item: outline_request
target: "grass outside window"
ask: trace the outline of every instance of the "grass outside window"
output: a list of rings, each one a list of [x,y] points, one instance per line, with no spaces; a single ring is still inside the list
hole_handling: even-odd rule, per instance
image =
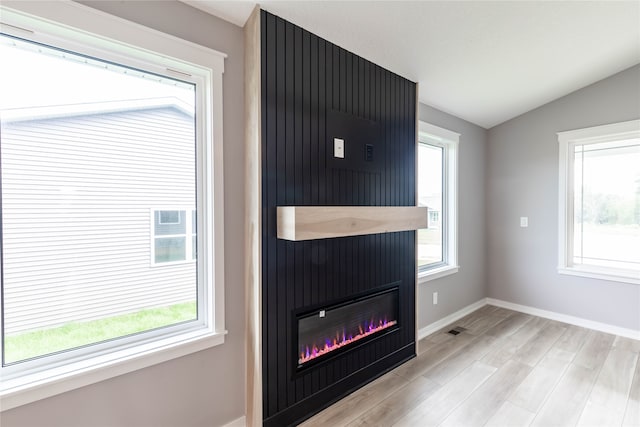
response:
[[[62,326],[26,332],[4,337],[4,363],[8,364],[37,357],[104,341],[183,322],[196,319],[197,315],[196,301],[190,301],[169,306],[142,310],[136,312],[83,322],[73,322]]]

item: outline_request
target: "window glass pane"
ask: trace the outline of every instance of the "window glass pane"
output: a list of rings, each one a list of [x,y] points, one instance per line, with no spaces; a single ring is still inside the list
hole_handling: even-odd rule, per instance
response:
[[[443,147],[420,143],[418,147],[418,202],[420,206],[428,206],[429,227],[418,231],[418,266],[421,267],[443,262],[443,226],[442,222],[443,198],[443,171],[444,151]]]
[[[171,237],[167,238],[155,238],[155,262],[157,263],[179,261],[185,260],[186,256],[185,237]]]
[[[178,235],[186,233],[185,211],[156,211],[154,229],[155,235]]]
[[[155,224],[158,235],[166,235],[170,226],[170,233],[186,233],[184,210],[179,224],[160,224],[160,216],[150,225],[150,210],[158,206],[195,206],[196,184],[196,163],[194,110],[195,88],[193,84],[94,59],[0,35],[0,76],[2,227],[3,287],[3,365],[10,363],[196,319],[197,272],[195,262],[154,267],[150,261],[153,244],[157,262],[185,259],[186,238],[153,238]],[[163,222],[174,223],[175,212],[162,218]]]
[[[162,225],[173,224],[181,224],[181,213],[183,212],[177,211],[158,211],[158,223]]]
[[[573,262],[577,265],[590,265],[637,270],[640,266],[640,139],[585,145],[577,145],[574,150],[574,235]]]

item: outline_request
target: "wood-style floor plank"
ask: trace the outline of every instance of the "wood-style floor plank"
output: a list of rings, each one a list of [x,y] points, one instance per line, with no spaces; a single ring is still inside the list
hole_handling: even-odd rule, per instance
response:
[[[432,426],[437,426],[467,397],[496,371],[496,368],[477,362],[475,362],[443,387],[420,404],[410,411],[393,425],[399,427]]]
[[[598,370],[586,368],[582,366],[571,364],[566,371],[563,376],[538,413],[532,424],[534,426],[546,427],[551,426],[572,426],[576,424],[586,403],[587,399],[598,374]]]
[[[420,354],[415,358],[402,365],[394,370],[396,374],[410,381],[421,375],[426,371],[457,352],[472,341],[479,338],[463,333],[453,339],[442,342],[440,345],[433,347]]]
[[[504,365],[507,361],[511,360],[518,351],[549,323],[548,320],[536,317],[532,317],[531,321],[525,323],[514,333],[508,336],[503,340],[482,359],[483,362],[498,368]]]
[[[394,393],[389,397],[383,401],[354,421],[348,424],[347,427],[371,426],[385,427],[393,424],[439,389],[440,385],[426,378],[420,376]]]
[[[445,384],[455,377],[467,367],[475,361],[481,359],[491,348],[496,339],[492,337],[479,337],[478,339],[471,342],[454,355],[442,361],[425,372],[424,376],[441,385]]]
[[[638,354],[622,348],[613,347],[610,351],[599,374],[586,406],[578,423],[579,426],[591,426],[595,425],[608,426],[621,425],[626,407],[638,357]]]
[[[515,405],[535,414],[540,408],[564,373],[569,366],[569,362],[553,358],[547,358],[536,366],[512,394],[508,400]]]
[[[499,407],[503,404],[507,397],[522,381],[531,371],[531,367],[517,361],[510,360],[489,378],[471,395],[449,415],[440,426],[457,427],[463,425],[482,427],[496,412]]]
[[[640,426],[640,358],[637,363],[631,388],[629,393],[629,397],[626,408],[623,422],[623,426],[627,427],[634,426]]]
[[[592,369],[597,369],[603,364],[615,339],[616,336],[596,331],[590,331],[584,343],[573,362],[577,365]]]
[[[640,353],[640,341],[631,339],[626,337],[616,336],[613,346],[619,348],[625,349],[635,353]]]
[[[517,331],[528,322],[529,322],[535,317],[522,313],[515,313],[515,314],[504,319],[495,325],[486,332],[486,335],[500,338],[505,337],[511,335]]]
[[[585,328],[572,325],[567,325],[567,328],[565,332],[559,339],[554,346],[560,350],[572,353],[577,354],[584,344],[586,339],[589,334],[590,330]]]
[[[485,427],[501,427],[512,426],[525,427],[529,425],[535,417],[535,413],[526,410],[514,404],[509,401],[505,401],[485,425]]]
[[[556,322],[548,324],[544,327],[518,350],[514,356],[513,359],[531,366],[535,366],[542,358],[566,330],[566,327]]]
[[[355,419],[362,415],[382,401],[394,392],[407,384],[406,380],[392,372],[390,372],[363,387],[301,424],[305,427],[336,426],[344,426]]]
[[[419,341],[420,352],[418,356],[326,409],[303,424],[308,427],[410,426],[563,426],[591,425],[601,427],[640,427],[640,341],[629,339],[491,306],[486,306]],[[446,332],[458,325],[469,329],[455,336]]]
[[[466,320],[456,322],[454,326],[460,326],[467,329],[467,333],[478,336],[483,334],[494,326],[512,315],[512,314],[505,316],[501,316],[496,313],[491,313],[486,315],[481,315],[472,317]]]

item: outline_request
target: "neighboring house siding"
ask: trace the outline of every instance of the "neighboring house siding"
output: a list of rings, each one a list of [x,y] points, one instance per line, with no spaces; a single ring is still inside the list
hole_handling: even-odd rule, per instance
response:
[[[8,123],[2,124],[2,191],[5,333],[12,333],[119,314],[195,299],[196,262],[151,266],[151,248],[153,236],[151,209],[195,208],[195,144],[192,118],[175,109],[167,108]]]

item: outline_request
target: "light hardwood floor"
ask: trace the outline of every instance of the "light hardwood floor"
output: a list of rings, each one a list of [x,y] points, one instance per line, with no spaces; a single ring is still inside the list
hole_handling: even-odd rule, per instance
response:
[[[418,356],[350,395],[303,423],[303,427],[320,426],[542,426],[640,426],[640,341],[599,332],[492,306],[486,306],[419,342]],[[454,325],[468,329],[456,336],[447,333]]]

